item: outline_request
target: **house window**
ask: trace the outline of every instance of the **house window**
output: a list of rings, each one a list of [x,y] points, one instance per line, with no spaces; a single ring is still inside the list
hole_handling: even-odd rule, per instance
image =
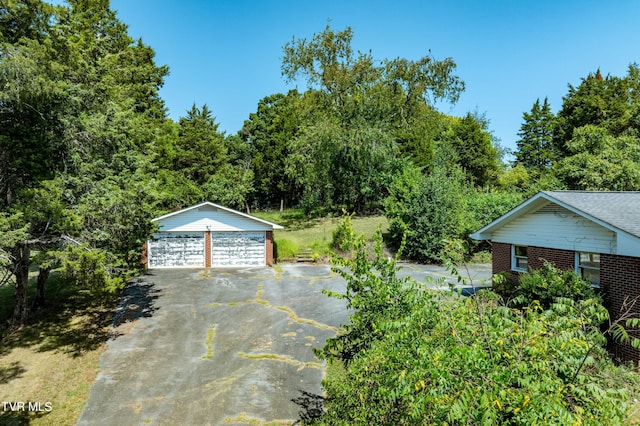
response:
[[[600,254],[596,253],[576,252],[576,272],[584,279],[591,283],[593,287],[600,288]]]
[[[512,270],[524,272],[528,271],[527,246],[512,245]]]

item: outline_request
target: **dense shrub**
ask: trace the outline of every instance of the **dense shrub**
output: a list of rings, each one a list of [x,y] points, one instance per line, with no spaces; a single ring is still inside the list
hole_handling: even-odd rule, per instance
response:
[[[274,251],[276,260],[288,259],[295,257],[298,253],[298,248],[295,242],[285,239],[278,239],[280,238],[274,240]]]
[[[345,294],[327,293],[346,300],[353,311],[349,323],[316,354],[332,363],[329,376],[323,382],[327,396],[323,415],[312,421],[316,424],[383,424],[404,425],[427,424],[452,424],[519,425],[523,424],[614,425],[623,424],[640,382],[636,374],[613,364],[604,349],[605,338],[599,327],[608,320],[608,314],[597,298],[577,300],[558,298],[546,308],[536,301],[517,309],[504,306],[497,294],[486,290],[473,297],[465,298],[433,292],[421,285],[397,277],[395,260],[382,257],[379,239],[374,260],[368,260],[362,238],[357,238],[352,260],[336,259],[334,269],[348,281]]]
[[[412,187],[403,189],[399,184],[397,192],[392,185],[391,194],[386,203],[386,214],[390,220],[390,226],[389,230],[391,246],[397,247],[406,235],[405,257],[414,260],[425,263],[440,262],[446,240],[459,237],[464,229],[465,220],[464,197],[466,190],[463,171],[457,167],[453,167],[448,171],[437,167],[427,178],[416,175],[409,176],[408,182]],[[404,184],[408,177],[404,176],[400,184]]]
[[[538,301],[544,309],[549,308],[557,298],[568,298],[577,301],[596,297],[593,287],[574,272],[569,270],[559,270],[546,261],[541,269],[531,271],[520,275],[518,283],[513,281],[506,277],[495,280],[499,283],[494,288],[503,298],[512,300],[513,305],[522,306],[528,305],[534,301]]]
[[[463,239],[467,241],[472,254],[483,249],[488,249],[487,244],[472,240],[468,236],[518,205],[523,200],[519,193],[501,192],[482,192],[471,189],[465,179],[465,173],[457,166],[453,165],[448,168],[436,168],[426,177],[418,168],[409,168],[395,178],[389,190],[390,194],[385,203],[385,214],[390,220],[389,234],[391,247],[398,247],[402,239],[406,234],[406,246],[403,253],[406,258],[426,263],[440,263],[445,253],[446,241],[453,239]]]

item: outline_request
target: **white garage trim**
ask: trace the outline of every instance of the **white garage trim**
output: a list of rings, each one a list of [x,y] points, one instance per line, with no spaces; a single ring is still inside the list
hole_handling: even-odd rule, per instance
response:
[[[264,231],[237,231],[233,232],[211,232],[211,267],[263,266],[266,264],[266,236]]]
[[[203,232],[163,232],[154,234],[153,239],[149,241],[148,248],[148,260],[149,268],[178,267],[205,267],[205,240]]]

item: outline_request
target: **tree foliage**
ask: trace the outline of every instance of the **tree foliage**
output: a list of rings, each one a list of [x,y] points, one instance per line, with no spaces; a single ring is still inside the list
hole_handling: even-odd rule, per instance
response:
[[[553,143],[553,136],[554,116],[546,97],[541,105],[539,99],[534,103],[530,112],[523,113],[523,123],[518,134],[520,139],[516,142],[517,146],[517,150],[515,153],[515,164],[524,166],[527,170],[531,170],[540,174],[548,170],[554,162],[555,158]]]
[[[557,168],[557,173],[572,189],[589,190],[631,191],[640,190],[640,138],[631,135],[617,136],[612,136],[605,128],[592,125],[587,125],[575,130],[572,139],[566,143],[567,156],[560,161]]]
[[[429,176],[419,176],[410,171],[402,175],[392,184],[390,194],[386,201],[386,213],[390,220],[390,240],[398,248],[405,237],[406,239],[404,254],[407,258],[425,263],[439,263],[447,240],[460,237],[464,228],[466,216],[464,206],[465,194],[468,190],[463,171],[456,167],[446,170],[437,167]]]

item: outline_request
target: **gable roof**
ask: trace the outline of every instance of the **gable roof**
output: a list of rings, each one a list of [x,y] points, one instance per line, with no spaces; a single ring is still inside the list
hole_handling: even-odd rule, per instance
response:
[[[632,237],[640,238],[640,192],[622,191],[618,192],[608,191],[544,191],[539,193],[481,229],[470,235],[471,238],[482,240],[490,239],[493,231],[522,216],[537,210],[551,202],[557,204],[614,232],[626,234]]]
[[[192,210],[200,208],[200,207],[207,206],[222,210],[242,217],[270,226],[274,229],[285,229],[280,225],[276,224],[236,210],[213,203],[209,202],[205,202],[192,206],[155,218],[150,221],[156,222],[178,215],[185,213]]]
[[[640,237],[640,192],[614,192],[592,191],[546,191],[545,193],[557,200],[575,208],[594,218],[598,219],[616,228],[635,236]]]

